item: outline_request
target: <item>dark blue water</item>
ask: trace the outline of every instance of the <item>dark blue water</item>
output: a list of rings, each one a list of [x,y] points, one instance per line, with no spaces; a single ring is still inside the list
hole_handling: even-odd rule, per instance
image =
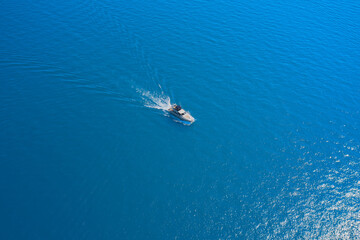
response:
[[[203,1],[77,1],[5,0],[1,2],[0,27],[0,239],[292,239],[360,239],[360,30],[360,7],[358,1]],[[190,127],[176,121],[163,111],[170,103],[179,103],[197,119]]]

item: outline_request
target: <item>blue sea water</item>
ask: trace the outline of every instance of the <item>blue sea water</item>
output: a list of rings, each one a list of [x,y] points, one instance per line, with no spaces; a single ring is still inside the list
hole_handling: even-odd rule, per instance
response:
[[[110,1],[2,0],[1,4],[0,29],[0,239],[327,239],[360,239],[360,6],[358,1],[267,1],[173,1]],[[178,122],[164,111],[172,103],[179,103],[197,119],[190,127]]]

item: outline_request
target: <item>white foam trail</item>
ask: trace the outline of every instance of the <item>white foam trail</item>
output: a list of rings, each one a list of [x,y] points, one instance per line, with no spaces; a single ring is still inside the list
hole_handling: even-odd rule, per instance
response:
[[[170,108],[171,106],[170,97],[163,94],[161,95],[156,94],[149,91],[146,91],[142,89],[137,88],[136,91],[140,94],[145,106],[151,108],[163,110],[166,110]]]
[[[164,95],[164,92],[160,84],[158,84],[159,87],[163,95]]]

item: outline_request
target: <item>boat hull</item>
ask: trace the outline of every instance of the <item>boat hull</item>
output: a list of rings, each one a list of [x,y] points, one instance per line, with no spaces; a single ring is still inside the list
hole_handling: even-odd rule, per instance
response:
[[[191,123],[194,122],[194,118],[188,113],[184,114],[186,115],[181,115],[177,113],[177,112],[172,109],[169,109],[168,112],[174,116],[180,119],[181,120]]]

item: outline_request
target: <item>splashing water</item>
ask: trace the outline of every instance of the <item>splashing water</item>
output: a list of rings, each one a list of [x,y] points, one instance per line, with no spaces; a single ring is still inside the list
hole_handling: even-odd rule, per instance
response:
[[[159,95],[155,93],[151,93],[150,91],[146,91],[142,89],[137,88],[136,90],[140,95],[141,93],[141,97],[144,102],[146,107],[163,110],[166,110],[170,108],[171,106],[170,97],[163,94]]]

